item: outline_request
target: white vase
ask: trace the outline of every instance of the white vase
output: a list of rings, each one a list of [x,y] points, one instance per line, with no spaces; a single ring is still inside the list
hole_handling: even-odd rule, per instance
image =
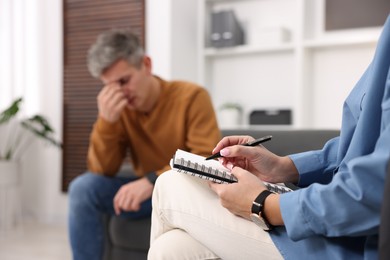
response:
[[[6,232],[14,230],[21,222],[21,212],[20,189],[20,178],[19,163],[14,161],[0,161],[0,226],[0,234],[5,234]]]
[[[19,163],[14,161],[1,161],[0,159],[0,188],[12,186],[13,185],[17,185],[19,181]]]
[[[239,110],[235,109],[223,109],[218,112],[218,116],[219,126],[222,128],[227,128],[236,127],[240,125],[241,123],[242,115]]]

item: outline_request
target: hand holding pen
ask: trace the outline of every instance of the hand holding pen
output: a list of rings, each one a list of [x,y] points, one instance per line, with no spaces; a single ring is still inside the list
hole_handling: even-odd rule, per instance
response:
[[[272,136],[270,135],[255,140],[241,145],[246,146],[256,146],[260,144],[268,141],[272,139]],[[214,159],[222,157],[222,156],[219,152],[210,156],[205,159],[206,160]]]

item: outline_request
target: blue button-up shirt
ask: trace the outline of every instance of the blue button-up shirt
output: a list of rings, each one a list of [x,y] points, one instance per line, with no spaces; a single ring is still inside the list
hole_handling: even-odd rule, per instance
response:
[[[295,154],[290,156],[298,170],[300,177],[298,185],[303,188],[293,192],[281,195],[280,202],[281,211],[285,225],[270,233],[275,244],[286,259],[378,259],[378,236],[380,220],[380,211],[383,198],[384,182],[390,155],[390,23],[390,15],[383,28],[382,34],[378,42],[376,53],[372,62],[344,103],[341,135],[327,142],[322,150]]]

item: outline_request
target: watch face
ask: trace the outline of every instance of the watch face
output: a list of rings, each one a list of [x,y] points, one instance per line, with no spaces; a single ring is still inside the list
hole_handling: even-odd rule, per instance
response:
[[[266,231],[270,230],[270,229],[264,221],[259,215],[255,214],[252,213],[250,216],[252,221],[257,225],[262,228],[262,229]]]

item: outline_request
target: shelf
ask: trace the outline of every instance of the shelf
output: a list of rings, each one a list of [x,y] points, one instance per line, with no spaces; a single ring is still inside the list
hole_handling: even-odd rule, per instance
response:
[[[340,109],[346,96],[372,58],[382,27],[366,27],[325,31],[325,0],[312,1],[304,0],[199,0],[198,45],[199,61],[198,82],[207,87],[216,106],[232,101],[244,104],[245,118],[248,118],[248,111],[266,108],[289,108],[294,114],[292,126],[251,126],[245,125],[234,127],[246,129],[261,128],[333,128],[338,127],[341,117]],[[210,12],[230,9],[234,11],[245,32],[246,45],[222,48],[212,47],[210,39],[211,23]],[[281,37],[277,37],[277,32],[269,35],[260,35],[262,28],[286,28],[291,36],[288,41]],[[324,96],[331,96],[336,103],[330,107],[324,101]],[[336,115],[330,118],[328,114]]]
[[[273,45],[255,46],[246,45],[233,47],[223,48],[206,48],[203,54],[207,57],[211,57],[230,56],[248,54],[264,53],[293,51],[295,49],[294,48],[293,44],[281,44],[277,45]]]
[[[325,48],[338,47],[349,46],[370,45],[374,45],[377,43],[380,33],[380,28],[374,28],[376,29],[361,30],[359,33],[341,32],[325,35],[321,39],[315,40],[308,40],[304,41],[303,46],[307,48]]]

